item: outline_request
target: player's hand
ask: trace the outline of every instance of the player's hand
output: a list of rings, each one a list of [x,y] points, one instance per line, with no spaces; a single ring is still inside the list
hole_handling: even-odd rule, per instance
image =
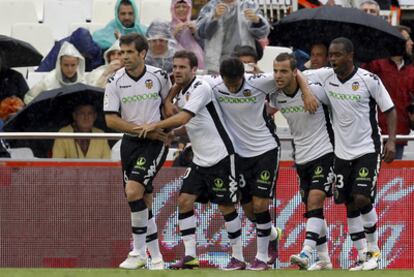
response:
[[[155,130],[157,128],[153,125],[155,124],[143,124],[133,128],[135,134],[138,135],[139,138],[146,138],[148,134],[149,133]]]
[[[317,100],[315,96],[311,93],[308,94],[303,96],[304,107],[305,111],[307,111],[311,113],[315,113],[319,105]]]
[[[383,157],[384,162],[389,163],[390,163],[394,160],[396,151],[395,142],[394,140],[387,140],[386,144],[385,142]]]
[[[175,135],[173,131],[170,131],[167,135],[165,142],[165,143],[167,146],[171,146],[171,144],[174,140],[176,136]]]
[[[244,15],[248,21],[250,21],[254,23],[259,23],[260,19],[260,18],[253,9],[245,9],[244,11]]]
[[[215,15],[213,16],[217,19],[218,19],[224,15],[226,12],[227,14],[228,6],[224,3],[220,3],[216,6],[215,11]]]
[[[149,132],[147,132],[146,138],[152,140],[157,140],[161,141],[165,143],[167,139],[167,133],[164,132],[160,129],[156,129]]]

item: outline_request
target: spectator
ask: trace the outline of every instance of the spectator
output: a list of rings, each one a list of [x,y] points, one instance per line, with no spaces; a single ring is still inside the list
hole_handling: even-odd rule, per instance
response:
[[[85,65],[85,61],[83,57],[75,47],[70,43],[65,41],[62,46],[59,52],[57,60],[55,69],[46,75],[43,80],[38,83],[28,91],[24,98],[24,102],[27,104],[31,102],[34,98],[42,92],[48,90],[55,89],[60,87],[69,85],[81,82],[84,82]]]
[[[406,135],[410,133],[412,123],[406,108],[412,103],[412,96],[411,94],[414,90],[414,67],[412,63],[413,42],[410,36],[410,28],[403,26],[397,26],[401,34],[406,40],[406,48],[404,56],[397,56],[386,59],[375,60],[362,66],[364,68],[379,76],[388,92],[395,106],[397,114],[397,126],[396,133],[399,135]],[[402,159],[404,151],[404,147],[407,145],[407,141],[397,141],[395,159]],[[379,125],[383,134],[388,134],[387,122],[383,113],[379,111]]]
[[[115,7],[115,18],[111,21],[103,28],[94,32],[93,35],[93,40],[103,49],[107,49],[111,47],[117,38],[118,40],[121,35],[123,35],[130,33],[138,33],[144,35],[146,31],[146,27],[140,23],[139,13],[136,4],[134,0],[117,0]]]
[[[107,140],[101,139],[55,139],[52,152],[52,158],[66,158],[89,159],[110,159],[111,153]],[[73,119],[73,123],[60,129],[59,132],[67,132],[102,133],[102,130],[94,127],[93,126],[97,117],[97,113],[95,107],[90,104],[81,104],[76,106],[72,114]]]
[[[192,51],[196,56],[198,61],[199,69],[204,69],[204,52],[198,41],[196,25],[195,21],[191,21],[192,1],[190,0],[172,0],[171,9],[172,21],[171,23],[172,33],[174,37],[182,48],[186,50]]]
[[[7,65],[6,57],[4,56],[4,52],[0,50],[0,101],[8,97],[12,96],[16,96],[23,100],[24,96],[29,89],[27,84],[23,76],[18,72],[14,70],[9,68]]]
[[[116,40],[114,44],[107,50],[105,51],[104,56],[105,64],[94,70],[88,75],[87,80],[89,85],[105,88],[108,78],[123,66],[123,62],[121,58],[121,53],[119,44],[119,40]]]
[[[261,73],[264,71],[261,71],[257,64],[258,60],[257,53],[255,49],[251,46],[245,45],[239,46],[241,45],[237,45],[234,50],[233,55],[237,57],[243,62],[246,74],[247,73],[251,73],[258,74],[256,73]]]
[[[380,14],[380,7],[378,3],[374,0],[363,0],[360,2],[359,9],[361,10],[368,14],[370,14],[375,16],[379,16]]]
[[[247,0],[243,1],[239,0],[212,0],[204,6],[200,12],[197,22],[199,37],[204,40],[205,52],[205,68],[211,72],[218,72],[221,60],[225,57],[231,56],[236,45],[248,45],[256,49],[256,40],[266,38],[269,33],[269,24],[265,18],[261,15],[258,4],[252,0]]]
[[[146,58],[146,64],[154,66],[160,68],[164,70],[168,73],[172,73],[172,66],[173,56],[176,50],[176,41],[173,39],[172,35],[169,22],[161,21],[155,21],[150,24],[147,33],[147,37],[149,44],[149,49]]]
[[[39,66],[36,70],[36,72],[47,72],[52,71],[55,67],[56,62],[58,54],[64,42],[66,41],[70,43],[81,53],[85,60],[85,71],[89,72],[103,64],[102,57],[102,50],[99,45],[94,42],[90,33],[88,29],[82,28],[78,28],[69,36],[59,41],[55,42],[55,44],[51,50],[43,60]]]
[[[326,45],[322,43],[317,43],[312,46],[309,64],[309,68],[312,69],[317,69],[328,66],[328,50]]]

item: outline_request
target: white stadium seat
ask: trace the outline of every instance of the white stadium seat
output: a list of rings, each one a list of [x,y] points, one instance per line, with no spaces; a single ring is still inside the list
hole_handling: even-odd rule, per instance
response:
[[[69,25],[73,23],[82,22],[86,22],[86,14],[85,5],[81,1],[55,0],[45,0],[44,7],[44,24],[50,26],[52,29],[55,40],[59,40],[69,35],[68,34]]]
[[[284,52],[291,53],[292,51],[291,49],[286,47],[270,46],[266,46],[263,51],[263,55],[262,59],[258,62],[258,65],[261,70],[265,72],[273,72],[273,60],[275,59],[277,55]]]
[[[32,45],[44,56],[51,50],[54,44],[54,40],[53,36],[52,31],[49,27],[43,24],[35,23],[17,23],[12,26],[11,36],[18,39],[28,42]]]
[[[115,14],[114,9],[115,11],[115,5],[116,1],[114,0],[93,0],[92,7],[92,11],[91,22],[94,23],[106,24],[113,19]]]
[[[159,19],[165,21],[171,21],[171,16],[170,9],[171,1],[165,0],[141,0],[140,9],[140,22],[145,25],[149,26],[152,21],[156,19]]]
[[[35,8],[33,2],[21,0],[17,1],[13,0],[2,0],[0,3],[0,34],[10,36],[11,34],[12,24],[22,22],[27,23],[37,23],[38,19]]]

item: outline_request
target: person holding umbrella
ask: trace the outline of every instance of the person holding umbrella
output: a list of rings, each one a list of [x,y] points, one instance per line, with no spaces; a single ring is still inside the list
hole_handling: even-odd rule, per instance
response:
[[[354,52],[353,43],[347,38],[342,37],[334,39],[331,43],[328,50],[329,60],[332,68],[323,68],[311,71],[306,71],[309,78],[320,83],[324,88],[332,110],[333,127],[335,136],[334,163],[335,184],[333,188],[335,203],[346,205],[348,229],[354,245],[358,252],[357,261],[349,270],[372,270],[378,268],[378,264],[381,254],[378,244],[378,233],[377,228],[378,218],[374,205],[376,190],[376,182],[378,177],[381,159],[388,163],[392,162],[395,156],[396,124],[396,112],[390,96],[378,76],[354,65]],[[389,134],[389,138],[382,151],[380,132],[376,116],[376,104],[385,115]]]
[[[152,182],[166,158],[168,150],[164,143],[167,135],[161,130],[155,130],[147,135],[147,139],[141,139],[137,137],[141,132],[133,129],[139,125],[157,122],[162,119],[161,108],[170,88],[170,83],[167,73],[160,69],[145,64],[145,59],[149,46],[146,38],[136,33],[123,35],[120,39],[121,54],[125,67],[118,70],[114,76],[109,79],[105,92],[104,103],[105,119],[108,127],[124,133],[121,145],[121,158],[125,193],[131,212],[131,224],[133,236],[133,249],[119,267],[126,269],[135,269],[144,267],[146,263],[146,243],[151,256],[151,269],[163,269],[164,265],[162,256],[159,249],[157,234],[157,227],[151,210],[152,204],[152,193],[153,189]]]
[[[110,159],[111,153],[107,140],[99,139],[55,139],[52,152],[52,157],[55,158],[89,159]],[[93,104],[85,103],[76,106],[72,114],[73,119],[73,123],[62,128],[58,132],[71,132],[102,133],[103,131],[93,126],[98,116],[97,115],[96,109]]]
[[[65,41],[60,49],[56,63],[56,68],[45,76],[43,80],[42,80],[29,90],[24,97],[25,104],[29,104],[33,99],[41,93],[45,91],[55,89],[61,87],[70,85],[78,83],[84,83],[85,81],[84,77],[85,69],[85,62],[84,58],[74,46],[70,43]]]

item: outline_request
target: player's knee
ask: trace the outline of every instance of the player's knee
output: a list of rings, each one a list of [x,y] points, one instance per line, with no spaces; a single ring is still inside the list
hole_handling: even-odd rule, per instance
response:
[[[371,202],[370,198],[364,195],[358,194],[354,194],[356,195],[353,195],[354,202],[357,208],[360,209],[370,204]]]
[[[126,197],[129,202],[132,201],[143,198],[144,190],[139,187],[139,185],[133,185],[127,184],[126,188],[125,186],[125,191]]]
[[[253,209],[254,213],[260,213],[268,210],[269,206],[269,200],[267,199],[259,198],[255,198],[253,201]]]
[[[312,192],[312,190],[307,199],[307,208],[309,211],[312,210],[323,208],[324,201],[325,197],[325,193],[321,191],[318,191],[314,193],[313,194]]]

